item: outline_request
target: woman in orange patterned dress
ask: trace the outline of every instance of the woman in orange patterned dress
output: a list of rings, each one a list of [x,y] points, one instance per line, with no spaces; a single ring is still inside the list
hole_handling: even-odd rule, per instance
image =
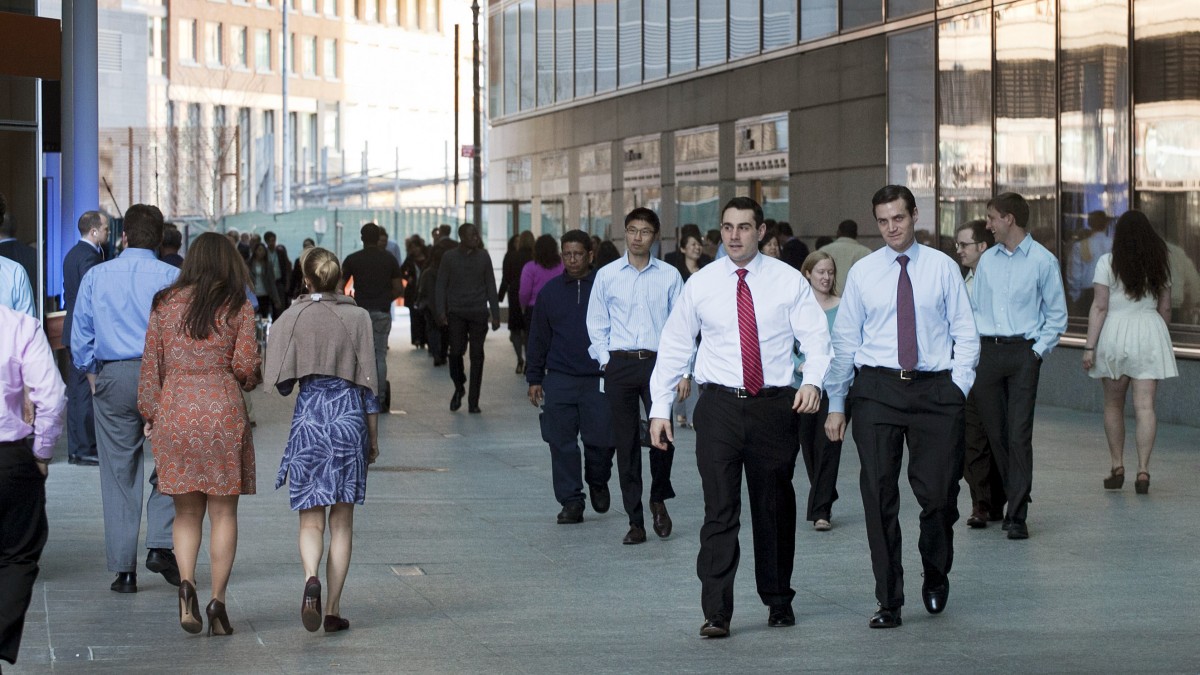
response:
[[[254,447],[241,390],[251,391],[261,379],[254,315],[246,295],[247,269],[232,243],[217,233],[203,233],[191,245],[177,281],[155,296],[149,321],[139,385],[138,408],[144,417],[158,471],[160,492],[173,496],[176,513],[172,535],[181,578],[179,593],[180,625],[191,634],[203,630],[195,587],[195,572],[205,512],[210,516],[212,599],[208,606],[209,634],[228,635],[232,632],[225,608],[225,593],[236,550],[238,495],[255,493],[256,485]]]

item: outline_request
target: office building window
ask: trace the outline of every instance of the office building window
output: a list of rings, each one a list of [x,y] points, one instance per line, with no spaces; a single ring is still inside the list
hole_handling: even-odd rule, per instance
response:
[[[489,116],[493,118],[498,117],[503,111],[504,78],[503,55],[508,46],[504,42],[504,17],[501,12],[493,13],[488,22],[488,84],[487,91]],[[465,54],[468,58],[467,64],[471,63],[469,52]]]
[[[733,59],[757,54],[760,50],[760,11],[759,0],[729,0],[729,58]]]
[[[936,211],[934,202],[936,170],[934,29],[930,26],[909,31],[890,34],[887,39],[888,65],[888,183],[906,185],[915,195],[919,213],[925,216],[918,219],[917,228],[928,236],[934,223]]]
[[[223,64],[223,24],[208,22],[205,27],[206,57],[207,64],[211,66],[219,66]]]
[[[302,7],[302,11],[309,14],[317,14],[317,0],[303,0],[301,5]]]
[[[798,27],[796,0],[763,0],[762,11],[762,29],[763,51],[787,46],[797,43],[797,25]]]
[[[727,21],[726,0],[699,0],[699,66],[703,67],[726,62],[727,57],[726,32]]]
[[[595,92],[596,34],[594,0],[576,0],[574,16],[575,82],[575,93],[576,97],[591,95]]]
[[[520,16],[520,110],[534,109],[536,103],[536,39],[535,18],[536,14],[534,0],[524,0],[519,4]]]
[[[303,75],[316,77],[318,65],[318,59],[317,40],[316,36],[306,36],[302,38],[302,53]]]
[[[801,0],[800,20],[801,40],[810,40],[828,36],[836,33],[838,29],[837,18],[837,0]]]
[[[952,239],[956,224],[985,216],[985,203],[992,195],[992,90],[991,11],[984,10],[954,17],[938,23],[938,149],[939,187],[938,230],[946,242]]]
[[[248,68],[248,31],[246,27],[242,26],[233,27],[235,58],[235,65],[240,68],[244,69]]]
[[[555,97],[558,102],[573,99],[574,87],[573,77],[574,71],[573,52],[574,54],[573,34],[574,30],[573,23],[574,6],[571,0],[557,0],[556,7],[555,56],[555,76],[556,82]]]
[[[504,29],[503,52],[504,82],[503,93],[503,105],[505,113],[513,113],[519,111],[521,74],[520,70],[520,42],[518,5],[510,5],[505,8],[503,18]]]
[[[643,10],[644,15],[643,28],[643,45],[644,55],[643,78],[646,81],[667,77],[668,57],[668,21],[667,2],[645,2]]]
[[[883,18],[882,14],[883,4],[878,0],[841,0],[842,21],[841,26],[842,31],[846,31],[861,27],[880,23]]]
[[[618,54],[619,62],[618,87],[624,87],[640,84],[642,80],[642,13],[641,0],[618,0]]]
[[[614,90],[617,85],[617,0],[595,0],[596,46],[596,93]]]
[[[890,20],[896,18],[933,10],[935,4],[935,0],[887,0],[887,15]]]
[[[338,70],[338,55],[337,51],[338,45],[336,39],[327,39],[324,40],[324,76],[329,79],[335,79],[339,77]]]
[[[197,22],[193,19],[179,20],[178,42],[179,44],[179,57],[182,62],[195,64],[198,60],[197,45]]]
[[[441,0],[425,0],[426,4],[426,8],[424,20],[421,28],[427,32],[440,32],[441,28],[440,19],[441,21]]]
[[[669,47],[670,51],[669,68],[671,75],[687,72],[695,69],[697,64],[697,13],[696,0],[671,0],[669,8]]]
[[[551,105],[554,101],[555,86],[554,81],[555,67],[554,63],[555,43],[555,33],[554,20],[555,0],[536,0],[536,40],[537,106]]]
[[[271,31],[268,29],[256,29],[255,34],[255,67],[258,72],[271,72]]]
[[[340,12],[339,4],[343,1],[341,0],[324,0],[324,4],[323,7],[325,15],[331,17],[335,17],[339,16]]]

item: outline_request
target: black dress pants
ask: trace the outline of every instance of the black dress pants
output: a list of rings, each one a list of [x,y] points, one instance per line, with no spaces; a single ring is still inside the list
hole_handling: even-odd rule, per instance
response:
[[[648,416],[651,407],[649,381],[657,359],[628,359],[612,356],[605,369],[604,385],[612,416],[613,435],[624,508],[631,524],[645,528],[642,503],[642,470],[639,405],[643,406]],[[675,496],[670,479],[675,447],[669,443],[666,451],[650,448],[649,460],[651,476],[650,502],[662,502]]]
[[[95,424],[92,402],[92,392],[85,373],[74,366],[73,362],[68,358],[67,392],[68,396],[67,421],[68,457],[79,458],[98,459]]]
[[[987,513],[990,519],[995,520],[1002,516],[1006,498],[1002,478],[984,428],[982,419],[979,413],[976,390],[972,389],[967,398],[965,410],[965,453],[963,478],[970,490],[973,506],[977,506]]]
[[[824,430],[824,425],[828,415],[829,401],[827,396],[823,391],[820,406],[816,413],[799,415],[799,443],[810,486],[806,515],[806,521],[813,522],[819,519],[830,519],[832,506],[838,498],[836,487],[842,449],[843,441],[830,441]]]
[[[1026,521],[1032,483],[1032,440],[1034,415],[1041,362],[1032,348],[1032,339],[1001,345],[982,337],[980,358],[973,390],[976,394],[980,416],[1002,478],[1008,505],[1005,518],[1022,524]]]
[[[890,609],[904,605],[903,569],[901,562],[901,531],[899,523],[899,478],[906,441],[909,449],[908,480],[921,509],[919,547],[927,583],[936,583],[951,572],[953,557],[953,525],[959,517],[957,501],[962,470],[965,397],[946,371],[923,379],[907,380],[865,367],[857,375],[848,396],[853,400],[853,433],[861,461],[860,484],[878,603]]]
[[[33,587],[39,571],[38,562],[48,535],[48,526],[45,511],[45,478],[38,468],[27,443],[0,443],[0,659],[14,664],[17,659],[27,610],[31,600]]]
[[[700,549],[697,560],[697,573],[702,585],[701,605],[706,619],[733,617],[734,581],[740,557],[739,541],[742,476],[745,472],[752,521],[756,584],[762,602],[767,605],[790,604],[795,594],[790,585],[794,557],[797,510],[793,479],[798,447],[798,416],[793,412],[794,389],[786,388],[772,397],[742,398],[722,391],[702,390],[695,409],[696,458],[703,489],[705,517],[700,533]]]
[[[484,310],[477,313],[462,313],[452,312],[448,314],[449,342],[449,366],[451,378],[457,389],[462,389],[467,380],[464,367],[464,357],[469,345],[470,367],[469,387],[467,397],[469,406],[474,407],[478,406],[481,386],[484,360],[484,343],[488,328],[488,313]]]

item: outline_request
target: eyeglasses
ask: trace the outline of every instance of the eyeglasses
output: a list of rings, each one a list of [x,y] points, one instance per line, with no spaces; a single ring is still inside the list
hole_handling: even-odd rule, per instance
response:
[[[984,242],[959,242],[955,241],[955,250],[961,250],[968,246],[977,245]]]
[[[626,228],[625,231],[628,236],[635,238],[648,238],[652,237],[657,233],[652,229],[644,229]]]

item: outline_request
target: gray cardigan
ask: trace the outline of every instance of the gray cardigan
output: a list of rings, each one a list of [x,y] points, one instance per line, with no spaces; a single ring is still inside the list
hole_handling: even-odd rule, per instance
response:
[[[308,375],[324,375],[338,377],[370,389],[378,396],[378,389],[371,320],[367,311],[357,306],[353,299],[344,295],[329,293],[303,294],[273,324],[270,331],[265,360],[264,382],[273,384],[282,395],[290,394],[296,381]]]

